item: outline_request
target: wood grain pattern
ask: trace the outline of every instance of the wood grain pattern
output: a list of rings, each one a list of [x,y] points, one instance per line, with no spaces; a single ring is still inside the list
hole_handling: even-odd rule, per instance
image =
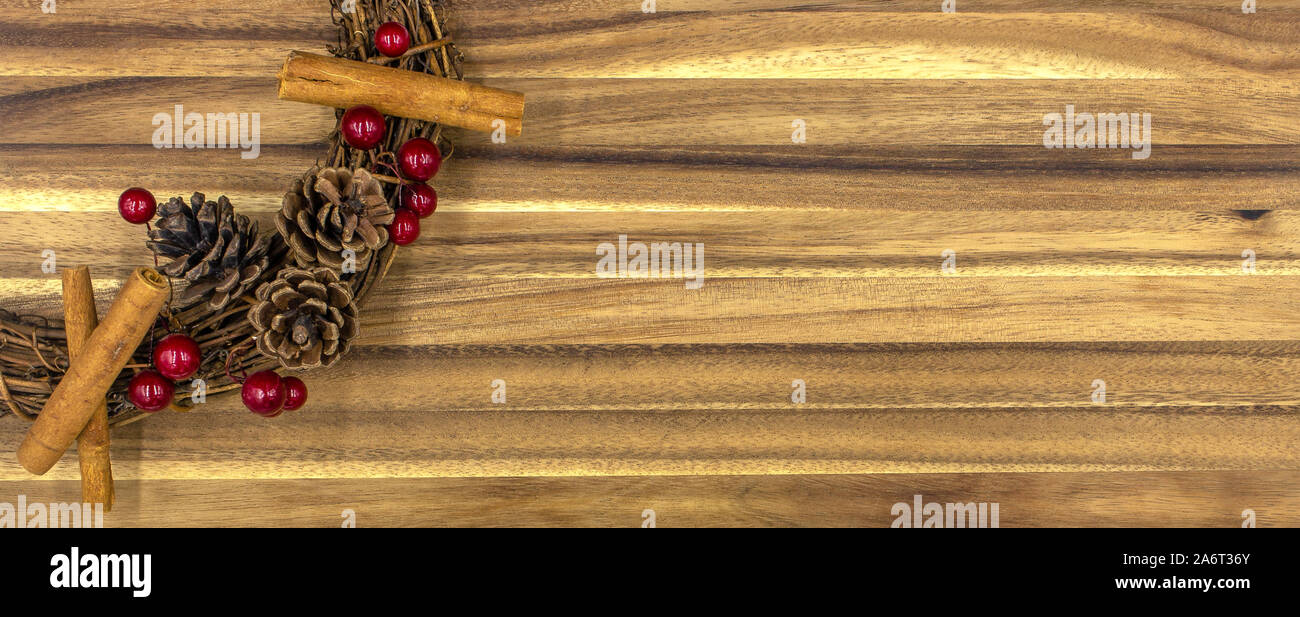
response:
[[[1181,344],[1069,345],[671,346],[432,348],[366,348],[345,360],[332,380],[313,380],[314,395],[329,405],[269,422],[252,421],[236,400],[213,401],[191,414],[165,414],[115,430],[114,446],[132,455],[114,460],[120,478],[264,478],[863,473],[906,472],[1270,469],[1293,468],[1300,456],[1291,446],[1300,435],[1293,411],[1299,393],[1292,388],[1265,400],[1254,394],[1262,385],[1295,381],[1294,344]],[[374,393],[355,384],[381,382],[393,393],[377,407]],[[793,379],[807,383],[807,404],[789,402]],[[1107,380],[1107,403],[1091,402],[1092,379]],[[492,380],[506,381],[506,404],[491,403]],[[0,465],[0,480],[27,477],[19,468]],[[52,478],[76,477],[70,466],[51,471]]]
[[[456,31],[477,41],[465,71],[485,77],[523,76],[617,78],[652,77],[730,78],[742,75],[751,78],[1018,79],[1076,79],[1265,78],[1296,78],[1300,57],[1293,44],[1300,33],[1300,18],[1294,13],[1257,14],[1246,20],[1225,10],[1153,14],[1062,13],[942,14],[937,9],[924,13],[885,13],[845,9],[828,16],[815,11],[702,12],[648,16],[633,12],[611,22],[571,22],[571,28],[533,21],[525,12],[515,12],[513,20],[459,23]],[[550,38],[544,45],[534,41],[543,32]]]
[[[861,78],[676,79],[672,78],[579,79],[569,78],[500,78],[483,80],[494,87],[537,93],[529,99],[529,131],[509,143],[524,146],[587,145],[647,146],[772,145],[791,151],[791,123],[795,118],[806,121],[810,144],[825,145],[1042,145],[1044,113],[1063,112],[1068,103],[1080,111],[1114,112],[1118,110],[1148,112],[1156,119],[1151,137],[1156,146],[1182,144],[1296,144],[1300,135],[1286,110],[1294,107],[1300,95],[1292,80],[1167,78],[1155,89],[1150,79],[885,79],[866,74]],[[463,144],[491,144],[490,135],[466,132]],[[673,105],[646,104],[667,91],[672,93]]]
[[[1300,146],[1168,146],[1138,167],[1126,154],[1100,150],[1046,150],[1040,147],[845,147],[808,145],[780,152],[758,146],[662,147],[457,148],[456,173],[437,176],[435,184],[441,197],[438,211],[583,211],[611,213],[681,211],[763,211],[880,209],[927,212],[1012,211],[1124,211],[1170,210],[1223,213],[1244,210],[1294,210],[1300,206]],[[234,150],[161,150],[148,146],[0,145],[0,161],[10,175],[0,190],[0,211],[114,211],[119,185],[139,183],[142,169],[148,169],[160,195],[227,194],[243,211],[269,213],[278,208],[286,184],[302,174],[302,163],[324,155],[324,146],[266,144],[257,159],[243,161]],[[68,173],[59,169],[65,160],[78,160],[84,172]]]
[[[681,279],[437,279],[409,274],[411,265],[400,264],[379,288],[386,292],[386,305],[362,309],[365,340],[372,344],[633,343],[992,342],[1209,340],[1213,341],[1300,339],[1300,326],[1294,319],[1300,282],[1297,277],[1026,277],[708,278],[700,290],[688,289]],[[31,312],[55,299],[54,281],[22,279],[9,285],[11,310]]]
[[[422,236],[432,240],[403,249],[402,268],[395,275],[418,272],[420,277],[455,280],[468,277],[512,279],[535,278],[596,279],[594,247],[603,241],[617,243],[619,234],[647,243],[690,240],[705,244],[707,275],[726,278],[749,277],[939,277],[944,248],[959,252],[958,274],[963,277],[1154,275],[1240,275],[1243,248],[1256,251],[1256,276],[1300,275],[1300,212],[1281,211],[1253,220],[1233,212],[1026,212],[1012,219],[999,212],[974,212],[955,218],[947,213],[857,209],[828,212],[797,210],[789,212],[642,212],[621,214],[618,233],[611,233],[607,214],[600,212],[463,212],[448,208]],[[67,258],[83,262],[94,255],[113,255],[125,263],[150,256],[136,229],[115,224],[115,213],[50,212],[36,218],[26,213],[0,212],[0,224],[15,236],[0,249],[0,257],[16,265],[26,259],[34,266],[7,274],[24,278],[38,277],[43,248],[68,246]],[[94,247],[76,247],[77,228],[90,224],[105,230]],[[270,213],[253,214],[264,230],[274,228]]]
[[[1288,111],[1300,104],[1300,91],[1291,80],[1169,79],[1154,93],[1150,79],[1105,80],[1069,79],[1038,80],[780,79],[652,79],[499,78],[482,80],[483,85],[531,94],[527,106],[530,131],[509,140],[509,147],[606,146],[670,146],[769,145],[791,154],[802,147],[791,145],[791,122],[797,118],[806,122],[810,140],[818,146],[1030,145],[1042,146],[1044,113],[1063,112],[1067,104],[1093,112],[1141,111],[1156,119],[1152,135],[1153,146],[1217,144],[1300,144],[1300,132]],[[265,97],[276,89],[275,77],[124,77],[108,80],[79,78],[9,77],[0,98],[8,112],[1,126],[23,127],[0,135],[0,143],[148,144],[156,126],[152,121],[155,114],[172,115],[175,104],[197,113],[258,112],[263,144],[289,144],[314,142],[334,127],[335,117],[330,109]],[[457,130],[458,147],[491,145],[491,133]],[[673,92],[674,105],[647,105],[665,90]],[[111,97],[129,113],[100,106],[103,97]]]
[[[509,478],[226,480],[159,480],[122,482],[123,491],[140,497],[133,508],[119,507],[107,516],[106,526],[339,527],[347,509],[358,527],[497,526],[580,526],[639,527],[646,509],[654,510],[655,527],[805,526],[888,527],[896,517],[889,515],[894,503],[911,501],[916,494],[939,503],[981,501],[1000,503],[1000,527],[1112,526],[1173,527],[1240,527],[1243,509],[1254,510],[1259,527],[1297,526],[1297,494],[1284,488],[1297,482],[1297,472],[1177,472],[937,474],[589,477]],[[75,486],[63,480],[33,486],[0,481],[0,495],[31,487],[30,502],[60,502]]]
[[[451,0],[455,18],[463,21],[482,22],[493,20],[525,21],[519,13],[525,8],[545,18],[538,24],[553,27],[557,24],[580,21],[585,18],[606,20],[643,12],[641,3],[635,1],[631,6],[623,0],[555,0],[539,3],[528,0]],[[897,13],[902,12],[932,13],[939,10],[931,0],[819,0],[802,2],[786,0],[657,0],[654,11],[659,14],[782,11],[799,11],[831,13],[844,11]],[[1215,0],[1025,0],[982,0],[977,3],[957,4],[958,13],[995,13],[1008,12],[1025,13],[1153,13],[1188,10],[1224,10],[1236,8]],[[1279,0],[1258,8],[1259,13],[1285,13],[1300,9],[1300,3],[1295,0]]]
[[[301,143],[321,137],[334,127],[333,110],[274,99],[276,80],[273,76],[254,78],[141,77],[100,80],[52,80],[44,77],[6,77],[6,92],[0,99],[8,113],[2,126],[22,128],[11,132],[3,141],[9,143],[149,144],[161,123],[154,123],[155,114],[174,117],[177,104],[186,113],[215,114],[258,113],[257,137],[265,144]],[[226,144],[238,143],[239,135],[228,135]],[[102,105],[105,97],[116,101],[112,107]],[[239,158],[237,149],[227,158]]]
[[[285,421],[273,427],[252,423],[237,402],[212,404],[212,413],[151,419],[114,431],[115,472],[122,479],[450,477],[908,473],[1249,470],[1294,469],[1300,460],[1293,446],[1300,434],[1290,410],[1238,408],[1212,413],[1177,407],[1154,412],[1144,408],[1078,409],[888,409],[816,411],[703,411],[667,409],[648,411],[410,411],[351,409],[316,410],[314,419]],[[75,459],[45,474],[48,479],[76,479]],[[6,466],[4,479],[27,476]]]
[[[342,509],[356,510],[359,526],[640,526],[642,509],[655,509],[658,526],[888,526],[895,501],[999,501],[1002,526],[1241,526],[1242,510],[1255,509],[1260,526],[1295,526],[1300,460],[1300,128],[1300,0],[1262,3],[1256,15],[1216,0],[987,0],[942,15],[937,1],[658,0],[651,15],[629,0],[452,0],[451,25],[471,80],[528,94],[524,136],[493,144],[490,136],[451,130],[457,152],[436,180],[440,208],[363,312],[361,345],[331,373],[307,376],[313,397],[305,410],[264,422],[229,399],[124,425],[113,432],[119,500],[109,526],[338,526]],[[0,275],[4,309],[56,313],[59,275],[40,271],[43,249],[55,248],[60,264],[90,263],[105,307],[128,269],[148,261],[141,232],[117,220],[115,198],[124,186],[145,185],[159,195],[224,194],[267,229],[287,183],[323,154],[332,111],[275,100],[274,75],[288,50],[321,51],[335,39],[326,3],[315,0],[233,0],[221,3],[61,0],[56,16],[13,0],[0,2]],[[1088,112],[1152,113],[1152,157],[1134,161],[1127,150],[1042,148],[1043,116],[1069,105]],[[260,113],[261,153],[246,161],[234,149],[154,149],[151,118],[181,104],[187,111]],[[704,287],[688,290],[681,279],[599,279],[595,246],[627,239],[703,243]],[[71,457],[39,481],[0,456],[0,500],[74,501],[77,469]],[[0,451],[16,448],[26,424],[1,418]],[[807,143],[791,143],[792,120],[806,121]],[[956,251],[956,275],[940,271],[945,249]],[[806,383],[807,402],[791,402],[793,381]],[[496,379],[507,383],[506,403],[490,400]],[[1106,382],[1106,400],[1094,402],[1095,379]]]

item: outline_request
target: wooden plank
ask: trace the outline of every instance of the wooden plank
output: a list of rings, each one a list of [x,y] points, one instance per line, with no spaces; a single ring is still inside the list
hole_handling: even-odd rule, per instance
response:
[[[631,242],[701,242],[706,248],[708,276],[724,277],[931,277],[940,275],[944,249],[955,251],[962,276],[989,276],[1242,275],[1244,250],[1255,251],[1255,275],[1300,275],[1300,212],[1278,211],[1252,219],[1230,212],[1029,211],[1010,220],[999,212],[972,212],[957,216],[941,212],[843,211],[622,213],[617,228],[611,230],[608,214],[597,212],[459,212],[451,209],[427,220],[419,243],[403,250],[403,272],[425,278],[493,277],[498,278],[597,278],[595,248],[603,242],[617,244],[622,234]],[[112,255],[110,270],[99,269],[99,276],[124,277],[132,263],[149,260],[143,228],[122,224],[114,212],[42,213],[0,212],[0,227],[9,230],[11,240],[0,247],[0,279],[48,277],[40,270],[45,249],[55,249],[63,263],[99,263]],[[254,210],[252,216],[264,230],[274,230],[272,214]],[[84,243],[84,228],[102,229],[93,246]]]
[[[491,20],[522,23],[528,21],[559,25],[574,21],[608,20],[633,14],[645,15],[641,2],[622,0],[556,0],[540,3],[529,0],[449,0],[452,14],[469,23],[485,23]],[[837,12],[861,12],[870,11],[890,13],[909,12],[925,13],[940,12],[940,6],[932,0],[656,0],[654,14],[710,12],[729,12],[792,11],[831,13],[825,17],[832,20]],[[1235,7],[1218,0],[1034,0],[981,0],[977,2],[959,2],[956,7],[958,13],[1163,13],[1179,11],[1224,11]],[[1300,9],[1300,3],[1295,0],[1278,0],[1256,8],[1261,13],[1288,12]]]
[[[56,14],[46,14],[26,0],[0,0],[0,8],[7,10],[6,21],[17,24],[36,25],[53,21],[81,26],[201,26],[214,29],[227,28],[236,16],[244,16],[250,28],[284,29],[290,24],[305,26],[329,21],[329,3],[318,0],[228,0],[196,10],[190,0],[61,0]],[[448,0],[451,14],[479,24],[492,20],[526,22],[529,18],[546,23],[600,19],[629,14],[644,15],[639,0],[556,0],[540,3],[529,0]],[[656,0],[655,11],[660,14],[709,12],[716,13],[774,11],[833,12],[939,12],[933,0]],[[960,12],[1114,13],[1190,11],[1220,11],[1233,7],[1218,0],[1088,0],[1083,3],[1071,0],[982,0],[977,4],[957,7]],[[1260,14],[1300,10],[1298,0],[1275,0],[1257,8]]]
[[[647,509],[653,510],[655,527],[888,527],[898,518],[891,513],[895,503],[912,504],[915,495],[934,503],[998,503],[1000,527],[1241,527],[1244,509],[1254,511],[1259,528],[1300,525],[1300,498],[1287,487],[1296,485],[1298,472],[1169,472],[1057,473],[660,477],[215,480],[169,480],[121,481],[119,491],[134,498],[134,506],[107,513],[104,527],[339,527],[349,509],[356,527],[639,527]],[[0,498],[13,504],[21,493],[32,503],[73,501],[79,489],[75,481],[0,481]]]
[[[510,138],[510,144],[533,146],[582,145],[767,145],[792,148],[792,122],[802,120],[807,145],[1043,145],[1044,114],[1064,114],[1069,104],[1078,112],[1151,114],[1152,156],[1163,156],[1162,144],[1294,144],[1300,141],[1300,132],[1288,111],[1300,105],[1300,84],[1292,80],[1164,79],[1097,80],[1085,79],[980,79],[976,80],[918,79],[534,79],[485,79],[487,85],[527,93],[528,103],[524,135]],[[458,145],[491,145],[489,133],[458,132]],[[645,104],[671,91],[672,104]]]
[[[1001,277],[768,279],[710,279],[698,290],[687,289],[681,279],[560,279],[432,281],[406,275],[409,267],[402,262],[382,288],[388,310],[364,310],[367,338],[372,344],[781,342],[796,343],[844,342],[1065,341],[1128,340],[1292,340],[1300,336],[1300,326],[1294,318],[1300,299],[1300,277]]]
[[[319,381],[312,373],[313,409],[363,409],[374,403],[375,392],[355,385],[381,382],[399,395],[384,400],[392,411],[556,411],[781,410],[1075,408],[1102,411],[1118,405],[1128,409],[1197,408],[1206,413],[1250,406],[1291,407],[1300,405],[1300,344],[1293,342],[1171,342],[1135,343],[1106,342],[1090,344],[669,345],[445,346],[358,347],[348,360]],[[806,402],[795,404],[790,400],[795,380],[802,380]],[[506,382],[506,403],[492,401],[497,379]],[[1094,401],[1097,379],[1105,381],[1105,400]],[[429,375],[437,375],[437,387],[429,387]]]
[[[256,77],[274,73],[291,50],[324,50],[333,34],[332,30],[303,33],[292,39],[272,40],[235,38],[217,39],[208,38],[190,39],[136,33],[125,37],[123,32],[92,33],[75,26],[64,28],[42,28],[28,35],[6,24],[0,32],[0,75],[69,77],[86,76],[123,77],[143,75],[194,76],[206,71],[213,76],[235,76]],[[48,47],[36,44],[36,37],[58,37],[76,42],[72,46]],[[177,62],[176,59],[188,59],[194,62]]]
[[[6,11],[4,23],[34,26],[64,25],[92,29],[164,29],[187,28],[180,35],[193,36],[208,31],[247,32],[247,38],[258,38],[254,34],[268,35],[278,32],[291,32],[304,28],[329,26],[330,7],[328,0],[226,0],[204,3],[198,7],[192,0],[58,0],[54,14],[45,13],[39,3],[33,4],[27,0],[0,0],[0,7]]]
[[[1089,471],[1294,470],[1300,468],[1300,429],[1296,407],[1251,407],[1073,408],[786,410],[524,411],[396,411],[388,408],[393,395],[374,407],[346,408],[327,403],[270,421],[250,415],[236,399],[212,400],[200,412],[163,414],[114,430],[114,475],[123,479],[199,479],[647,475],[743,475]],[[22,438],[22,423],[6,421],[0,444],[11,451]],[[45,476],[51,479],[76,479],[75,458],[68,457]],[[15,461],[0,459],[0,480],[31,478]]]
[[[117,198],[126,187],[146,186],[158,196],[188,196],[196,191],[216,195],[227,194],[242,212],[272,212],[279,207],[284,193],[295,177],[299,177],[327,152],[323,141],[312,145],[286,145],[264,144],[257,159],[241,159],[238,152],[224,149],[156,149],[148,145],[124,146],[0,145],[0,186],[0,211],[28,212],[39,211],[116,212]]]
[[[1290,12],[1244,16],[1224,10],[1153,14],[1042,13],[958,14],[840,11],[830,20],[823,13],[791,10],[750,13],[711,13],[629,14],[619,19],[572,22],[560,30],[551,22],[520,13],[513,22],[474,22],[458,17],[453,30],[475,44],[467,49],[466,73],[483,77],[727,78],[1034,79],[1292,78],[1300,74],[1300,54],[1294,46],[1300,38],[1300,15]]]
[[[22,90],[0,96],[0,103],[7,112],[0,129],[0,141],[7,143],[152,144],[160,127],[172,128],[185,125],[175,122],[177,104],[184,114],[197,113],[204,117],[204,140],[210,137],[214,145],[240,146],[243,136],[258,144],[289,144],[322,142],[335,124],[333,109],[276,99],[276,80],[273,74],[254,78],[124,78],[68,84],[66,79],[39,77],[8,77],[6,88]],[[216,116],[209,130],[207,114],[246,114],[248,118],[233,126],[244,133],[228,132]],[[228,166],[236,166],[261,153],[244,146],[228,152]],[[161,144],[180,148],[185,143],[166,129]],[[106,99],[114,100],[112,105],[104,105]],[[159,114],[167,119],[155,121]]]
[[[466,72],[479,77],[711,77],[984,79],[989,78],[1099,78],[1294,77],[1300,74],[1300,52],[1293,51],[1300,36],[1300,14],[1294,11],[1263,12],[1254,15],[1199,9],[1164,13],[998,13],[882,12],[869,8],[839,9],[830,20],[820,11],[782,10],[735,12],[735,4],[722,4],[719,12],[640,13],[638,2],[629,2],[621,14],[601,20],[598,13],[574,13],[579,20],[561,26],[523,10],[507,11],[514,19],[502,21],[501,10],[481,15],[452,13],[451,30],[465,42]],[[321,50],[336,39],[324,2],[298,9],[236,2],[226,12],[198,15],[188,3],[169,3],[164,11],[134,5],[138,23],[123,18],[116,3],[95,2],[85,11],[86,17],[64,21],[71,8],[46,17],[28,7],[0,24],[0,74],[42,76],[226,75],[258,76],[272,73],[291,49]]]
[[[38,3],[9,0],[0,20],[0,75],[61,77],[188,76],[229,76],[264,77],[273,75],[291,49],[322,49],[336,42],[336,30],[330,20],[328,3],[314,0],[239,0],[199,6],[186,0],[60,0],[55,14],[43,14]]]
[[[356,508],[360,525],[639,525],[643,508],[655,508],[658,525],[888,525],[896,501],[999,501],[1002,525],[1240,525],[1242,510],[1255,509],[1261,526],[1295,525],[1300,464],[1300,328],[1296,324],[1300,134],[1286,111],[1300,103],[1300,0],[1269,1],[1251,16],[1220,0],[959,0],[958,14],[940,14],[937,0],[659,0],[649,15],[637,0],[452,0],[451,26],[472,79],[529,93],[529,130],[506,144],[451,130],[458,152],[437,180],[442,205],[421,242],[404,253],[363,318],[362,344],[336,370],[308,376],[313,398],[306,409],[266,422],[227,397],[188,415],[168,413],[115,429],[115,466],[129,503],[109,525],[338,525],[343,508]],[[161,195],[223,194],[266,224],[288,182],[323,154],[331,111],[274,101],[272,76],[290,48],[322,51],[336,36],[322,0],[235,0],[211,7],[175,0],[63,0],[54,16],[29,2],[0,2],[0,220],[0,295],[6,308],[47,312],[58,303],[57,277],[39,271],[40,251],[55,247],[61,263],[93,262],[105,305],[128,267],[148,262],[140,230],[118,221],[113,204],[123,187],[143,184]],[[181,102],[189,112],[261,112],[263,151],[251,161],[230,150],[157,150],[148,145],[153,115]],[[1045,150],[1042,117],[1071,103],[1080,111],[1153,113],[1153,156],[1140,162],[1120,150]],[[623,234],[633,241],[699,241],[707,248],[703,289],[687,290],[681,280],[596,279],[594,246]],[[39,481],[0,456],[0,493],[66,501],[78,495],[73,458]],[[14,449],[27,425],[0,419],[0,449]],[[941,250],[956,250],[958,275],[940,275]],[[808,143],[790,143],[793,118],[806,120]],[[1241,275],[1244,249],[1257,252],[1256,276]],[[508,403],[491,402],[494,379],[508,383]],[[808,402],[790,402],[793,380],[806,382]],[[1106,381],[1106,404],[1092,402],[1095,379]]]
[[[383,303],[362,309],[363,340],[374,345],[503,344],[951,342],[1054,342],[1190,340],[1229,341],[1297,340],[1300,326],[1293,317],[1300,307],[1300,277],[1205,276],[1189,277],[1132,276],[1068,277],[721,278],[705,276],[701,289],[687,289],[684,279],[434,278],[412,271],[413,265],[399,261],[377,291]],[[19,312],[39,312],[56,303],[58,288],[54,277],[46,279],[12,279],[5,282],[6,308]]]
[[[1064,113],[1066,104],[1091,113],[1150,113],[1152,156],[1164,157],[1163,146],[1178,144],[1300,144],[1300,131],[1288,111],[1300,105],[1300,84],[1292,80],[1052,80],[1004,80],[612,79],[486,79],[485,84],[528,94],[527,129],[523,136],[510,138],[510,146],[659,145],[698,146],[751,144],[791,147],[792,121],[803,120],[808,145],[1043,145],[1044,114]],[[97,81],[36,77],[10,78],[0,102],[8,111],[1,124],[23,129],[0,131],[0,143],[149,144],[155,131],[154,114],[172,115],[178,103],[187,113],[260,113],[261,144],[313,143],[322,140],[335,124],[333,109],[277,100],[274,75],[255,78],[128,77]],[[491,145],[488,133],[457,132],[458,147]],[[665,90],[673,92],[674,105],[645,105]],[[105,96],[114,100],[114,106],[104,106]],[[1131,149],[1112,153],[1131,157]]]
[[[361,347],[325,379],[310,379],[314,400],[326,410],[365,408],[373,402],[374,392],[356,385],[381,382],[400,394],[384,401],[391,411],[558,411],[755,410],[1080,408],[1105,412],[1107,405],[1158,412],[1170,407],[1197,408],[1202,412],[1231,411],[1244,406],[1300,407],[1300,342],[1101,342],[1097,343],[797,345],[429,346]],[[496,379],[506,382],[506,402],[498,405],[491,400]],[[804,381],[805,403],[793,404],[791,399],[795,379]],[[1093,402],[1096,379],[1105,381],[1105,405]]]
[[[361,348],[329,375],[311,376],[312,403],[302,411],[269,423],[245,413],[234,398],[214,399],[198,413],[160,415],[115,430],[116,470],[121,478],[314,477],[712,473],[842,473],[985,470],[1295,468],[1297,392],[1295,343],[1099,343],[1087,345],[729,346],[609,347]],[[0,447],[16,446],[26,425],[11,418],[0,424]],[[797,377],[807,383],[807,404],[790,404],[790,382]],[[375,393],[356,384],[385,383],[384,411],[369,411]],[[507,381],[507,404],[489,403],[494,379]],[[1107,381],[1107,405],[1091,402],[1092,379]],[[0,477],[15,480],[30,477],[11,461],[0,466]],[[51,478],[76,478],[75,464],[57,468]]]
[[[816,209],[821,211],[857,209],[962,212],[977,210],[1162,210],[1203,211],[1295,209],[1300,205],[1300,146],[1169,146],[1137,166],[1126,153],[1103,150],[1048,150],[1041,147],[974,147],[804,146],[781,149],[760,146],[702,147],[569,147],[543,148],[506,146],[461,148],[436,179],[440,214],[452,211],[695,211]],[[158,195],[226,194],[246,213],[275,211],[288,184],[324,155],[324,145],[268,145],[256,160],[243,160],[229,150],[158,150],[148,146],[3,145],[0,154],[0,211],[114,211],[118,194],[127,186],[146,185]]]
[[[388,379],[404,395],[391,401],[392,410],[500,410],[490,399],[494,379],[508,383],[507,409],[515,410],[798,409],[1072,407],[1100,408],[1091,400],[1095,378],[1106,381],[1106,404],[1130,407],[1226,407],[1248,405],[1300,406],[1300,344],[1291,342],[1212,343],[1198,342],[1104,343],[1069,344],[747,345],[594,346],[364,347],[320,391],[340,408],[365,407],[369,393],[351,385]],[[791,403],[792,382],[797,378],[806,384],[806,403]],[[437,389],[425,387],[429,373],[439,375]]]

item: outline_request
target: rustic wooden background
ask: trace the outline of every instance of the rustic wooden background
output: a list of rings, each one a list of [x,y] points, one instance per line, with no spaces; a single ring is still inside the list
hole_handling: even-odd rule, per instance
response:
[[[1265,526],[1300,524],[1300,212],[1300,0],[1260,0],[1257,14],[1243,14],[1237,0],[958,0],[957,14],[941,14],[939,1],[659,0],[652,15],[636,0],[454,0],[450,20],[472,80],[528,93],[524,135],[505,144],[456,132],[457,153],[437,179],[441,205],[423,239],[400,259],[364,313],[362,345],[335,371],[309,374],[309,407],[268,422],[228,398],[190,414],[164,413],[113,432],[119,503],[107,525],[338,526],[343,509],[355,510],[358,525],[640,525],[646,508],[660,525],[889,525],[895,501],[1000,502],[1001,526],[1240,525],[1246,508]],[[142,231],[119,220],[114,199],[125,186],[144,185],[160,196],[226,193],[241,210],[268,221],[289,181],[323,153],[332,112],[275,99],[275,72],[290,49],[319,51],[335,37],[324,0],[57,0],[57,14],[43,14],[38,0],[0,0],[0,299],[9,310],[57,312],[59,275],[41,273],[42,249],[55,249],[60,265],[91,264],[103,305],[131,267],[149,262]],[[677,280],[597,280],[594,247],[622,235],[635,240],[704,242],[706,282],[696,291]],[[1128,150],[1045,150],[1042,117],[1069,104],[1080,111],[1152,113],[1154,145],[1150,160],[1133,161]],[[260,112],[262,156],[244,161],[235,150],[155,150],[150,118],[178,103],[190,112]],[[74,455],[37,480],[0,456],[0,502],[78,500]],[[27,424],[0,418],[0,451],[13,453]],[[492,380],[507,380],[507,405],[490,403]],[[956,251],[958,274],[941,274],[942,250]],[[790,403],[792,380],[807,382],[807,403]],[[790,142],[793,120],[807,122],[807,144]],[[1106,404],[1091,402],[1093,380],[1106,381]],[[1256,273],[1242,273],[1244,250],[1257,254]]]

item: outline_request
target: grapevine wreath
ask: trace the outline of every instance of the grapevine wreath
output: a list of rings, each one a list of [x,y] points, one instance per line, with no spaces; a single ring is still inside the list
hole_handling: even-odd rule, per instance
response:
[[[36,474],[45,472],[78,437],[86,502],[113,503],[107,456],[107,425],[123,425],[164,409],[185,411],[204,398],[238,391],[252,413],[271,418],[301,406],[307,398],[306,384],[289,372],[331,367],[347,353],[360,328],[358,311],[392,264],[398,247],[414,242],[436,207],[437,195],[429,183],[453,148],[441,133],[444,125],[517,134],[522,131],[523,95],[463,82],[460,54],[446,30],[444,0],[330,0],[339,40],[327,56],[292,51],[279,75],[280,98],[336,107],[337,125],[328,138],[329,152],[288,184],[272,230],[239,213],[226,195],[212,199],[200,192],[159,203],[146,188],[129,188],[119,198],[119,211],[126,221],[147,226],[146,244],[159,271],[141,268],[125,283],[108,315],[97,323],[86,269],[64,272],[64,318],[18,315],[0,308],[0,415],[11,414],[35,422],[19,451],[19,461]],[[108,389],[102,400],[95,386],[92,362],[105,367],[97,385]],[[130,340],[131,355],[104,348]],[[137,333],[127,324],[134,308]],[[140,299],[153,293],[156,305]]]

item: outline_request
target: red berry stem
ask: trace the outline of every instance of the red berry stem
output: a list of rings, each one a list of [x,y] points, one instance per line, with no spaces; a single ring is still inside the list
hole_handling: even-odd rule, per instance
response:
[[[165,310],[170,316],[171,312],[171,308],[174,300],[174,289],[172,284],[171,277],[166,277],[168,285],[168,299],[165,305]],[[161,267],[157,253],[151,251],[156,270]],[[151,232],[152,228],[150,222],[144,222],[147,232]],[[172,331],[169,326],[168,332]]]
[[[151,363],[154,356],[155,350],[155,332],[159,320],[163,321],[164,329],[167,325],[165,318],[160,314],[156,318],[152,326],[149,330],[149,351],[148,356]]]
[[[225,365],[225,373],[228,379],[235,383],[243,384],[248,377],[246,367],[241,367],[241,378],[234,377],[231,372],[231,364],[233,359],[241,355],[247,350],[245,348],[254,340],[251,338],[231,349],[227,354]]]
[[[158,257],[157,253],[151,251],[153,254],[153,260],[155,264],[155,268],[159,268],[160,266]],[[152,228],[150,222],[145,222],[146,229],[147,233],[152,233]]]
[[[390,152],[384,152],[376,156],[372,151],[371,156],[372,164],[377,167],[382,167],[392,172],[396,183],[404,185],[410,182],[403,177],[400,168],[396,163],[396,157]],[[384,155],[393,158],[393,162],[391,163],[380,160]],[[375,176],[378,178],[383,179],[383,176]]]

